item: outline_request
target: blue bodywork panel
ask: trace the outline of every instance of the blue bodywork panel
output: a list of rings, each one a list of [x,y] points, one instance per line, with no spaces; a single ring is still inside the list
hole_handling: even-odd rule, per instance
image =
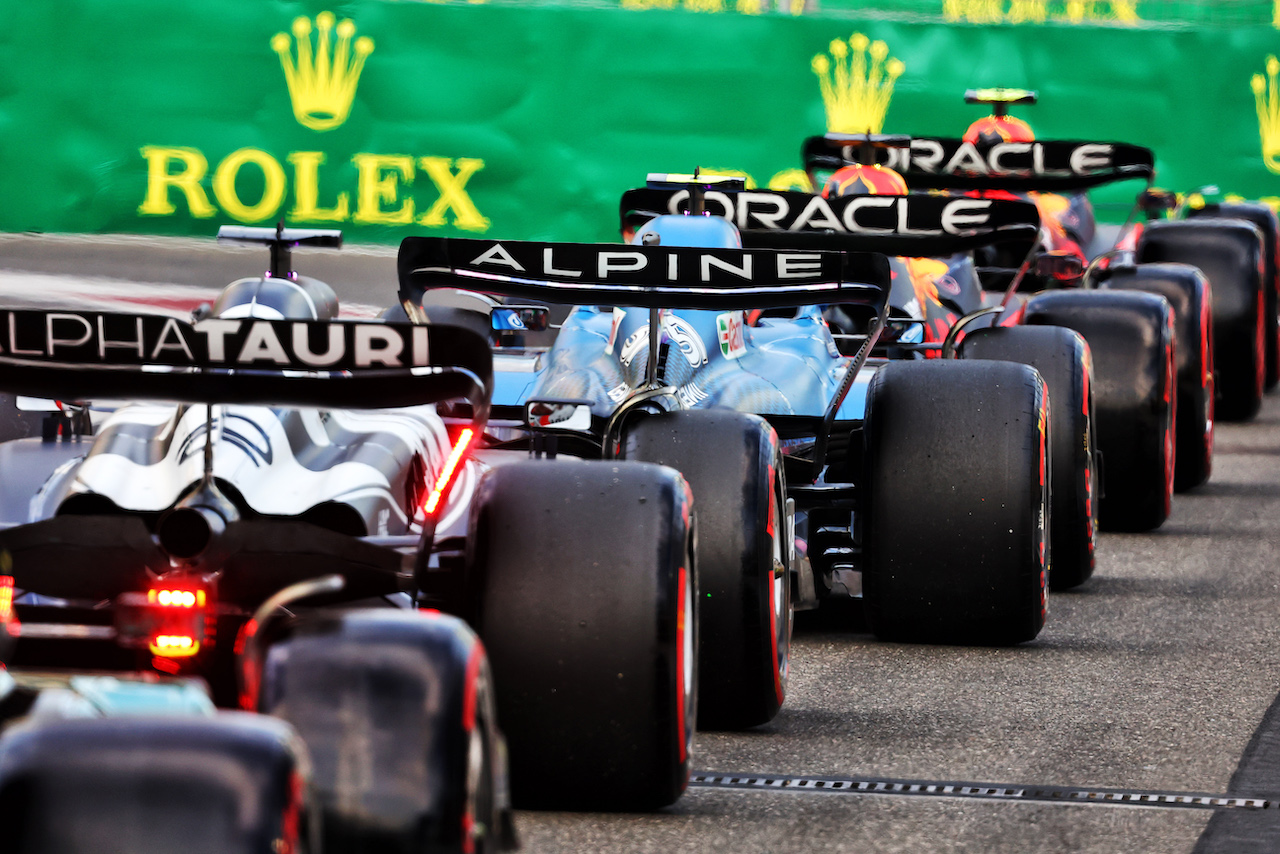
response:
[[[661,326],[658,380],[675,388],[678,399],[687,408],[721,407],[763,415],[823,415],[851,359],[840,354],[819,305],[786,311],[787,317],[765,316],[749,326],[746,312],[668,309],[657,312]],[[562,398],[590,400],[596,415],[607,416],[636,389],[643,387],[649,354],[650,309],[578,305],[567,316],[552,347],[538,359],[496,356],[494,405],[518,405],[530,398]],[[635,237],[636,244],[655,234],[664,246],[735,247],[740,243],[735,227],[719,217],[662,216],[650,221]],[[854,386],[839,412],[839,419],[861,419],[864,407],[865,379]]]

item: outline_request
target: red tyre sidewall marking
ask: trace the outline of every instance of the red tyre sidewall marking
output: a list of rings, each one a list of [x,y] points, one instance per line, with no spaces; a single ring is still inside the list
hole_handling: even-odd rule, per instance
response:
[[[1212,326],[1210,286],[1206,279],[1204,294],[1200,308],[1201,321],[1200,352],[1202,369],[1202,386],[1205,395],[1206,429],[1202,451],[1206,472],[1211,463],[1214,433],[1215,409],[1215,393],[1212,340]]]
[[[477,637],[473,644],[468,658],[464,680],[464,689],[461,718],[464,733],[469,737],[474,731],[476,723],[476,713],[478,698],[478,677],[485,654],[482,643]],[[475,805],[468,790],[462,821],[462,850],[464,854],[475,854],[475,834],[476,818],[474,812]]]
[[[305,801],[307,788],[301,773],[295,769],[290,773],[288,798],[281,817],[281,837],[275,841],[275,850],[280,854],[296,854],[300,851],[301,825],[301,816],[302,806]]]
[[[768,518],[766,530],[770,537],[770,557],[771,567],[768,580],[768,599],[770,646],[770,663],[773,676],[775,695],[780,706],[784,702],[785,690],[783,683],[783,664],[779,657],[779,646],[777,615],[776,580],[772,566],[773,540],[778,527],[777,515],[779,506],[776,495],[776,471],[771,462],[768,471],[769,501]]]
[[[1265,336],[1265,295],[1263,290],[1259,289],[1257,296],[1257,325],[1255,339],[1256,356],[1255,385],[1255,392],[1258,397],[1262,395],[1265,384],[1265,363],[1266,359]]]
[[[1036,525],[1038,533],[1039,589],[1041,617],[1042,624],[1047,617],[1048,579],[1049,567],[1047,561],[1047,532],[1045,526],[1047,498],[1047,466],[1048,458],[1047,437],[1049,421],[1049,390],[1043,380],[1040,384],[1041,393],[1040,408],[1038,422],[1039,494]]]
[[[1086,434],[1085,439],[1089,452],[1084,476],[1085,508],[1088,562],[1091,568],[1094,564],[1095,544],[1095,528],[1093,511],[1094,505],[1094,489],[1091,460],[1096,450],[1092,447],[1091,436],[1090,398],[1091,390],[1090,378],[1091,368],[1091,354],[1086,341],[1081,362],[1082,388],[1082,410],[1085,420]]]
[[[1165,471],[1164,500],[1164,512],[1166,516],[1171,512],[1174,480],[1174,434],[1173,430],[1176,414],[1175,375],[1173,345],[1175,332],[1171,312],[1166,318],[1166,344],[1164,349],[1165,369],[1165,385],[1164,396],[1168,411],[1164,429],[1164,447],[1163,451]]]
[[[678,751],[679,762],[683,765],[688,761],[688,734],[689,699],[686,692],[686,669],[689,663],[685,659],[685,639],[686,621],[691,618],[686,609],[688,586],[688,573],[686,567],[682,566],[677,571],[676,659],[676,688],[677,706],[676,710]]]

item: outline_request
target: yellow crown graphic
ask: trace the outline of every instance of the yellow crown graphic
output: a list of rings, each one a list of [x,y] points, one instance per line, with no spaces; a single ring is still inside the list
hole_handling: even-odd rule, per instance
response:
[[[1252,77],[1251,86],[1255,99],[1261,141],[1263,161],[1269,171],[1280,175],[1280,100],[1277,96],[1277,76],[1280,72],[1280,62],[1275,55],[1269,55],[1266,64],[1266,78],[1261,74],[1256,74]]]
[[[297,44],[297,58],[295,63],[289,34],[281,32],[272,37],[271,46],[279,56],[286,79],[295,116],[302,125],[319,132],[339,127],[347,118],[366,57],[375,49],[371,38],[361,37],[352,42],[356,27],[349,18],[336,25],[337,43],[333,46],[332,35],[335,29],[335,15],[327,11],[319,14],[315,20],[318,32],[313,52],[311,21],[305,17],[297,17],[292,24],[293,38]]]
[[[812,69],[818,77],[826,111],[828,131],[839,133],[853,133],[880,132],[893,91],[894,83],[905,69],[905,64],[896,58],[888,58],[889,49],[884,41],[871,42],[867,36],[855,32],[846,42],[838,39],[830,42],[830,57],[820,53],[812,59]]]

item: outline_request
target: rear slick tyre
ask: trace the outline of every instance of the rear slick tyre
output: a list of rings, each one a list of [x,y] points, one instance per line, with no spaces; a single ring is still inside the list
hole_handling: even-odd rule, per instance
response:
[[[861,527],[864,602],[872,631],[883,640],[975,644],[1015,644],[1033,639],[1043,626],[1047,609],[1048,397],[1043,379],[1030,366],[1008,362],[932,360],[888,363],[871,380],[864,431],[866,476]]]
[[[1280,222],[1275,211],[1268,205],[1260,202],[1237,202],[1233,203],[1211,204],[1201,208],[1191,208],[1186,215],[1192,219],[1205,216],[1241,219],[1251,222],[1259,229],[1263,237],[1264,261],[1263,269],[1265,365],[1264,390],[1270,390],[1280,383],[1280,318],[1278,314],[1278,297],[1280,293],[1280,266],[1277,262],[1277,257],[1280,252]]]
[[[697,657],[697,575],[693,564],[692,497],[684,480],[673,469],[636,462],[587,462],[569,459],[502,464],[485,474],[473,499],[465,578],[474,610],[473,623],[488,650],[496,688],[498,718],[508,741],[512,800],[518,808],[632,810],[655,809],[675,802],[687,786],[694,724]]]
[[[1095,570],[1095,541],[1098,507],[1098,475],[1092,427],[1092,364],[1088,346],[1082,336],[1072,330],[1055,326],[1019,326],[976,330],[965,337],[960,349],[961,358],[1012,361],[1033,366],[1043,377],[1049,389],[1051,482],[1050,501],[1050,587],[1055,591],[1075,588],[1090,578]]]
[[[1174,313],[1177,398],[1175,428],[1174,491],[1189,490],[1207,481],[1211,473],[1215,403],[1211,298],[1209,282],[1199,269],[1186,264],[1143,264],[1135,267],[1117,267],[1101,285],[1106,290],[1135,290],[1162,295],[1169,301]]]
[[[1142,531],[1158,528],[1167,518],[1172,508],[1176,403],[1173,312],[1167,300],[1156,294],[1118,290],[1048,292],[1035,295],[1026,304],[1025,323],[1033,325],[1058,325],[1074,329],[1088,341],[1093,359],[1097,447],[1102,456],[1102,496],[1098,512],[1101,530]]]
[[[1261,407],[1266,371],[1266,336],[1264,271],[1265,265],[1265,242],[1258,228],[1247,220],[1199,217],[1185,221],[1159,221],[1147,224],[1138,246],[1137,259],[1140,263],[1173,262],[1191,264],[1202,271],[1210,283],[1217,401],[1216,415],[1220,420],[1241,421],[1252,419]]]
[[[485,652],[475,633],[457,618],[436,613],[387,608],[320,612],[302,618],[288,637],[270,646],[263,668],[260,710],[289,721],[304,739],[313,765],[313,789],[318,800],[324,852],[353,854],[374,850],[390,852],[432,851],[485,854],[501,850],[510,819],[503,742],[496,725],[491,678]]]
[[[698,532],[696,548],[700,590],[700,667],[698,707],[699,725],[701,729],[742,729],[771,721],[784,703],[792,624],[791,587],[786,564],[786,494],[780,446],[775,430],[761,417],[729,410],[691,410],[641,417],[627,430],[624,440],[624,457],[672,466],[684,475],[693,493]]]

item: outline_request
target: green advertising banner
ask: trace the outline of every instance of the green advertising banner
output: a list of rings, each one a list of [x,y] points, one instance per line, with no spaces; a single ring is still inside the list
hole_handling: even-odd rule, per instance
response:
[[[1022,87],[1039,91],[1040,104],[1014,108],[1042,137],[1121,141],[1154,148],[1160,185],[1183,192],[1213,184],[1225,196],[1280,198],[1280,37],[1270,3],[1163,3],[1121,0],[885,0],[874,10],[843,0],[769,3],[764,0],[625,0],[573,3],[228,0],[176,3],[153,0],[64,0],[58,3],[8,3],[0,54],[0,231],[212,235],[221,223],[338,227],[354,242],[393,243],[410,233],[585,241],[616,239],[618,195],[651,172],[736,171],[758,186],[801,187],[799,148],[805,136],[835,130],[957,136],[986,111],[961,100],[967,87]],[[1103,217],[1120,220],[1139,186],[1098,191]]]

